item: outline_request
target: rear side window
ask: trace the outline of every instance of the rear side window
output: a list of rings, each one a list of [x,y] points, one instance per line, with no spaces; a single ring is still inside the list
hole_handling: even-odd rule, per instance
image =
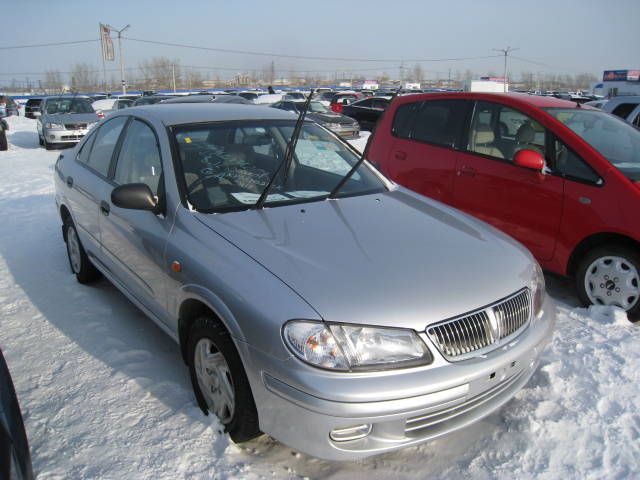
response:
[[[623,103],[614,108],[611,113],[621,118],[626,119],[627,116],[636,108],[638,104],[628,103]]]
[[[415,113],[419,106],[419,103],[410,103],[399,106],[395,114],[392,129],[392,134],[400,138],[410,139],[410,137],[412,124]]]
[[[94,170],[105,177],[108,177],[109,168],[114,149],[117,143],[122,130],[129,117],[121,116],[110,120],[104,123],[97,132],[93,147],[86,164]]]
[[[88,136],[81,147],[79,152],[77,156],[77,160],[82,163],[87,164],[91,150],[92,145],[95,139],[95,134],[96,130],[92,130],[88,135]]]
[[[458,140],[461,136],[465,121],[467,112],[466,106],[468,102],[461,100],[445,100],[441,101],[432,101],[424,102],[415,117],[415,124],[413,130],[412,138],[416,140],[438,145],[449,147],[454,147]]]

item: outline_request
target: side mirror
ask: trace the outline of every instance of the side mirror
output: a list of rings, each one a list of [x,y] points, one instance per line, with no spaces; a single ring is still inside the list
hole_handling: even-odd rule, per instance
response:
[[[143,183],[132,183],[130,184],[121,185],[113,189],[111,196],[111,202],[118,207],[128,209],[155,211],[157,207],[157,201],[149,187],[149,186]]]
[[[517,152],[514,157],[514,163],[519,166],[525,168],[537,171],[542,172],[545,167],[545,161],[543,156],[539,152],[532,150],[528,149],[524,149]]]

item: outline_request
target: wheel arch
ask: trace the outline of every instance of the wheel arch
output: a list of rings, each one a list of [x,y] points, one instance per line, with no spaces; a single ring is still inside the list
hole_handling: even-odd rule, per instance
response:
[[[62,204],[59,209],[60,217],[62,221],[62,232],[65,243],[66,241],[66,235],[65,224],[68,220],[72,220],[73,222],[73,218],[70,211],[66,206],[67,205]]]
[[[570,255],[566,270],[568,275],[574,276],[581,259],[590,251],[595,248],[610,244],[620,245],[640,251],[640,242],[630,237],[623,234],[611,232],[601,232],[587,237],[577,244]]]
[[[225,328],[232,338],[237,337],[238,333],[238,328],[236,322],[230,323],[226,316],[219,313],[218,309],[214,308],[207,300],[199,296],[189,296],[181,301],[178,311],[178,339],[181,352],[184,362],[188,364],[187,347],[188,338],[191,327],[196,319],[202,316],[207,316],[217,322]]]

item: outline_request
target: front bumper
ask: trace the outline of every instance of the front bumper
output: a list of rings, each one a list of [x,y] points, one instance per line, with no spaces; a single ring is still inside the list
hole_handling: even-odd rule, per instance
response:
[[[433,349],[436,359],[431,366],[393,371],[341,374],[309,367],[294,359],[282,362],[244,344],[255,368],[249,376],[259,414],[261,430],[298,451],[329,460],[351,460],[422,443],[468,425],[490,414],[507,402],[525,385],[535,371],[544,348],[550,340],[555,323],[555,304],[547,296],[541,317],[533,321],[525,331],[509,344],[483,356],[453,363],[448,362]],[[331,431],[370,423],[372,431],[364,438],[337,442],[330,438]]]
[[[81,130],[45,130],[44,136],[47,142],[52,144],[65,143],[77,143],[88,133],[89,129],[83,129]]]

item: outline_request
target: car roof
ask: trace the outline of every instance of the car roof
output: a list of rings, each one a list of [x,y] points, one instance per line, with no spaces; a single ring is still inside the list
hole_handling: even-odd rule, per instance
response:
[[[65,94],[67,95],[52,95],[41,98],[44,100],[59,99],[79,99],[92,100],[91,97],[84,95],[71,95]]]
[[[178,103],[174,104],[164,103],[131,107],[123,111],[123,115],[129,115],[139,113],[143,116],[157,120],[168,126],[197,123],[250,120],[292,120],[291,113],[277,109],[264,106],[224,103]]]
[[[447,99],[460,99],[477,100],[496,101],[502,99],[506,99],[520,103],[527,104],[539,108],[576,108],[577,103],[572,101],[555,98],[556,97],[532,95],[520,93],[495,93],[473,92],[433,92],[427,93],[408,95],[397,97],[403,103],[407,103],[424,100]]]

